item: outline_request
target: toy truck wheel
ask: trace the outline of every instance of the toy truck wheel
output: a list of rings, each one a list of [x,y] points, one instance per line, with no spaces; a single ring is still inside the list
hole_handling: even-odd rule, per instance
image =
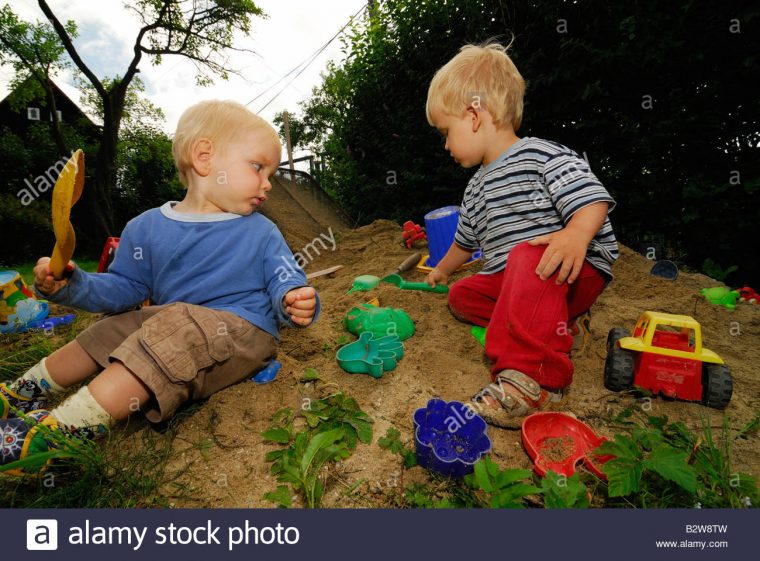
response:
[[[617,341],[625,337],[629,337],[631,332],[627,329],[618,327],[614,327],[616,328],[611,329],[608,335],[607,342],[607,350],[608,354],[615,345]]]
[[[635,372],[634,367],[634,359],[633,355],[630,351],[621,348],[613,343],[611,348],[608,353],[605,365],[604,378],[604,383],[606,388],[612,391],[622,391],[630,388],[633,384]]]
[[[711,364],[704,364],[703,371],[703,394],[702,403],[710,407],[718,409],[724,409],[730,401],[732,395],[733,385],[732,377],[729,368],[722,364]]]

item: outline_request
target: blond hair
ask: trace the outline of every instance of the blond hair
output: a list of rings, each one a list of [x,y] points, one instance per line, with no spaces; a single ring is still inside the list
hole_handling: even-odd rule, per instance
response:
[[[178,122],[172,145],[173,158],[183,185],[188,186],[188,172],[192,166],[192,152],[194,144],[203,137],[211,141],[215,151],[223,151],[244,134],[253,130],[259,130],[265,133],[277,146],[281,146],[277,132],[268,122],[239,103],[226,100],[208,100],[196,104],[185,110]]]
[[[428,122],[434,126],[431,116],[431,109],[438,108],[448,115],[462,116],[469,106],[482,107],[489,111],[497,128],[503,127],[505,123],[511,123],[513,130],[518,131],[522,121],[525,81],[510,58],[507,54],[508,47],[495,43],[488,43],[481,45],[464,45],[458,54],[436,72],[429,87],[426,109]]]

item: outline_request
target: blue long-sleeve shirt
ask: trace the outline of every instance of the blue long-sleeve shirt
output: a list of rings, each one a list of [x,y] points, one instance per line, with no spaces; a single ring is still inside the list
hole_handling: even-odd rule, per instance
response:
[[[93,312],[120,312],[133,308],[148,298],[158,305],[181,302],[232,312],[278,338],[278,322],[293,326],[283,307],[283,298],[288,291],[308,284],[305,276],[276,226],[259,212],[244,216],[228,213],[204,214],[187,214],[174,211],[170,202],[161,207],[149,210],[130,221],[124,228],[115,257],[107,273],[91,274],[76,268],[67,285],[51,296],[41,295],[47,300]],[[314,319],[319,315],[320,306],[318,299]]]

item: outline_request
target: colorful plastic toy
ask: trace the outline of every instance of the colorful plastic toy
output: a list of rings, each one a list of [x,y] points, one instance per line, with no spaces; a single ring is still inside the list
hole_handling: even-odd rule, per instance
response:
[[[382,279],[382,282],[392,284],[403,290],[413,290],[440,293],[448,293],[449,289],[448,285],[438,284],[434,287],[432,287],[426,282],[410,282],[403,279],[400,275],[393,274],[387,276]]]
[[[75,314],[65,314],[67,315],[52,317],[48,317],[45,319],[29,322],[21,332],[32,329],[38,329],[49,330],[62,325],[68,325],[74,322],[75,318]]]
[[[454,240],[459,218],[459,206],[448,206],[431,211],[425,215],[425,229],[427,233],[429,253],[422,258],[417,266],[417,270],[421,272],[430,272],[445,255]],[[482,253],[478,249],[469,261],[456,270],[464,269],[479,259]]]
[[[0,271],[0,324],[8,322],[8,316],[15,313],[16,304],[20,301],[29,298],[34,298],[33,293],[29,290],[20,274],[16,271],[7,270],[5,271]]]
[[[434,267],[445,255],[454,239],[459,218],[459,206],[448,206],[431,211],[425,215],[425,228],[428,238],[428,247],[431,254],[426,265]]]
[[[740,295],[739,291],[731,290],[726,287],[713,287],[715,288],[701,289],[700,292],[711,304],[724,306],[729,310],[734,310],[736,307],[736,302]]]
[[[43,301],[39,301],[33,298],[28,298],[18,301],[12,313],[6,317],[6,322],[0,324],[0,333],[6,334],[13,333],[22,333],[30,329],[41,327],[48,316],[49,312],[48,302]]]
[[[20,333],[34,327],[35,322],[42,322],[49,314],[48,303],[37,300],[18,272],[9,270],[0,272],[0,333],[6,334],[11,333]]]
[[[744,287],[738,290],[740,295],[739,301],[744,303],[745,302],[751,304],[756,304],[760,303],[760,296],[755,290],[748,286],[744,286]]]
[[[353,292],[360,291],[367,291],[371,290],[377,286],[381,281],[380,277],[375,276],[371,275],[362,275],[354,279],[353,284],[351,288],[348,292],[349,294]]]
[[[119,237],[108,237],[102,251],[97,270],[97,273],[103,273],[107,271],[115,256],[116,249],[118,248],[120,239]]]
[[[250,379],[257,384],[265,384],[270,382],[274,380],[282,366],[280,362],[276,360],[272,360],[267,366]]]
[[[543,478],[548,470],[570,478],[574,473],[578,464],[583,463],[585,467],[602,479],[607,479],[600,467],[613,456],[594,456],[593,451],[607,439],[599,436],[587,425],[570,415],[557,412],[539,412],[528,416],[523,421],[521,430],[522,442],[528,454],[534,463],[534,471]]]
[[[359,336],[359,340],[342,347],[337,351],[336,356],[339,366],[349,373],[358,373],[367,374],[375,378],[380,378],[384,372],[395,369],[399,360],[403,357],[403,345],[397,336],[393,335],[377,338],[370,332],[364,332]]]
[[[477,461],[491,449],[491,442],[487,434],[487,426],[484,420],[471,408],[457,401],[448,402],[435,398],[428,401],[427,406],[416,410],[413,417],[417,462],[420,466],[445,476],[460,477],[472,472]]]
[[[52,196],[52,220],[56,243],[51,255],[50,268],[55,279],[62,278],[66,266],[73,255],[76,239],[73,227],[70,221],[71,208],[80,198],[84,183],[84,154],[81,150],[77,150],[68,161],[57,179]]]
[[[419,240],[427,240],[426,234],[422,227],[411,221],[406,221],[403,225],[403,234],[405,245],[409,250],[415,242]]]
[[[415,331],[414,323],[406,312],[402,309],[394,309],[390,307],[375,307],[366,303],[350,309],[344,318],[344,327],[351,333],[358,336],[365,332],[370,332],[378,338],[388,335],[396,335],[400,341],[404,341],[413,335]]]
[[[604,375],[605,386],[612,391],[623,391],[635,386],[657,394],[689,401],[699,401],[707,406],[719,409],[725,408],[731,399],[733,384],[730,370],[716,353],[702,346],[701,325],[691,317],[646,311],[640,317],[634,329],[633,337],[625,328],[613,328],[609,333],[607,343],[607,356]]]
[[[664,278],[667,280],[674,280],[677,278],[679,273],[677,265],[671,261],[667,260],[661,260],[654,263],[649,275]]]
[[[473,326],[470,331],[471,335],[483,346],[485,346],[485,340],[487,332],[487,328],[479,326]]]

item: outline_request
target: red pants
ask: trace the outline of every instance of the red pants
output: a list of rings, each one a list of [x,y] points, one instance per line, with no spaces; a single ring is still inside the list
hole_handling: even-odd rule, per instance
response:
[[[547,246],[531,246],[526,242],[518,245],[510,251],[505,270],[495,274],[476,274],[458,281],[451,286],[448,298],[449,305],[456,318],[481,326],[488,326],[485,349],[487,356],[494,361],[492,377],[506,369],[514,369],[533,377],[541,386],[550,389],[559,389],[567,386],[572,382],[573,366],[568,354],[572,346],[572,337],[568,329],[568,322],[589,310],[606,285],[606,277],[586,260],[574,284],[555,284],[559,269],[544,282],[534,273]]]

